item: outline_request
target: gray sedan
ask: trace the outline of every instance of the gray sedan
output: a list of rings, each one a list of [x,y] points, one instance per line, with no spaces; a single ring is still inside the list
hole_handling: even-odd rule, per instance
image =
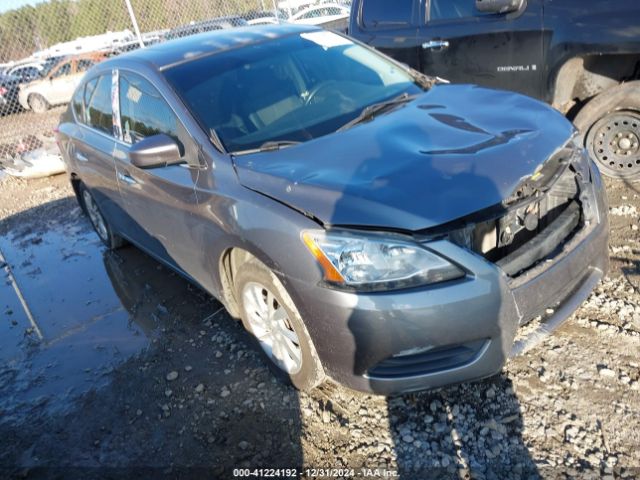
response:
[[[56,134],[77,196],[101,239],[111,248],[133,243],[218,298],[250,332],[276,374],[301,389],[311,389],[329,377],[352,388],[384,394],[425,389],[497,374],[510,355],[524,352],[571,315],[607,270],[607,206],[600,175],[578,144],[573,126],[551,108],[524,96],[467,85],[450,85],[440,79],[427,77],[341,35],[311,27],[286,25],[234,29],[201,34],[142,49],[103,62],[87,72],[59,126]],[[518,329],[535,319],[526,336]]]

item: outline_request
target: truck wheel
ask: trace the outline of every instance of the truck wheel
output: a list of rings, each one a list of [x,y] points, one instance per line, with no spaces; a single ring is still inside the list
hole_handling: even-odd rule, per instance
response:
[[[89,190],[83,184],[79,184],[79,197],[82,208],[88,216],[93,227],[99,237],[109,250],[114,250],[121,247],[126,243],[124,239],[113,232],[112,228],[103,215]]]
[[[324,372],[312,341],[300,315],[283,285],[267,267],[256,259],[252,259],[239,266],[234,283],[243,325],[260,347],[271,369],[279,379],[291,384],[300,390],[308,391],[319,385],[325,378]]]
[[[28,103],[31,110],[37,113],[44,113],[49,109],[49,105],[45,98],[39,94],[31,94],[28,98]]]
[[[611,177],[632,181],[640,180],[640,81],[636,81],[617,86],[600,94],[587,104],[576,116],[575,124],[583,134],[586,148],[602,173]]]

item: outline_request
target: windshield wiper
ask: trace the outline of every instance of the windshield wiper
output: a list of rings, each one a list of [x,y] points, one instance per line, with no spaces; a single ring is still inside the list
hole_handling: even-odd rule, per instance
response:
[[[449,84],[449,81],[436,76],[430,76],[423,73],[412,68],[409,68],[408,73],[426,90],[431,89],[434,85],[443,84]]]
[[[299,141],[285,140],[278,141],[268,141],[264,143],[258,148],[250,149],[239,151],[231,152],[232,155],[240,156],[258,153],[278,151],[284,148],[300,144],[303,143]]]
[[[409,95],[408,93],[404,93],[392,99],[366,106],[358,116],[337,130],[339,132],[349,129],[358,124],[364,123],[373,119],[379,114],[389,110],[394,107],[408,102],[414,99],[417,95]]]
[[[281,140],[279,141],[268,141],[262,144],[258,149],[262,152],[273,151],[292,146],[302,143],[299,141]]]

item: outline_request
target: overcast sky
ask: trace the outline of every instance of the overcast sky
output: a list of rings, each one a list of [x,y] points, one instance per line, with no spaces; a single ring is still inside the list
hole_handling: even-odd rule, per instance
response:
[[[34,5],[40,3],[45,0],[0,0],[0,13],[10,10],[19,8],[25,5]]]

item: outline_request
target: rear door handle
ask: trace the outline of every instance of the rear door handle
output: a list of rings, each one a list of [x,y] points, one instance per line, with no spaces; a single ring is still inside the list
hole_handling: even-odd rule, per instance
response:
[[[75,154],[76,159],[79,161],[84,162],[88,162],[88,158],[83,154],[80,152],[76,151]]]
[[[134,185],[138,183],[134,178],[127,173],[124,173],[118,172],[117,177],[118,175],[118,179],[125,183],[129,185]]]
[[[426,50],[442,50],[448,48],[450,44],[449,41],[445,40],[431,40],[422,44],[422,48]]]

